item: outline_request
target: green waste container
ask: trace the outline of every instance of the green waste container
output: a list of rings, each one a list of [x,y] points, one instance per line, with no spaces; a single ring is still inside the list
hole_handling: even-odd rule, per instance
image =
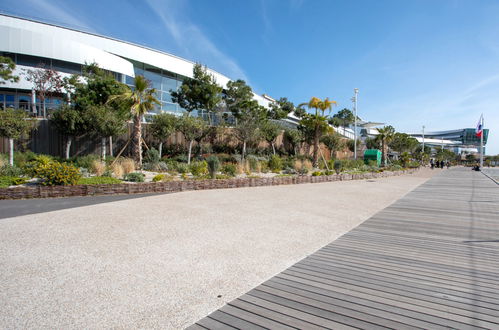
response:
[[[379,167],[381,164],[382,154],[380,150],[376,149],[367,149],[364,153],[364,160],[365,164],[367,164],[371,161],[376,161],[377,166]]]

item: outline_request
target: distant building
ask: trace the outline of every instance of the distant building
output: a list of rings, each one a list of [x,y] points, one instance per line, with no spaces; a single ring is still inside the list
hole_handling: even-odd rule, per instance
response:
[[[480,138],[475,135],[475,128],[464,128],[460,129],[442,131],[426,132],[424,134],[424,144],[434,148],[444,147],[458,154],[478,153],[480,148]],[[421,144],[423,141],[423,135],[421,131],[420,133],[410,133],[408,134],[417,139]],[[488,139],[489,129],[484,129],[483,137],[484,153],[485,155],[485,146]]]

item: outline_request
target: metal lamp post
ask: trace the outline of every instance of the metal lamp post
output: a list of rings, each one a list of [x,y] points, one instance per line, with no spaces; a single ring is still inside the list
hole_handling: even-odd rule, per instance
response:
[[[354,88],[354,97],[352,98],[354,110],[354,158],[356,161],[357,157],[357,100],[359,88]]]

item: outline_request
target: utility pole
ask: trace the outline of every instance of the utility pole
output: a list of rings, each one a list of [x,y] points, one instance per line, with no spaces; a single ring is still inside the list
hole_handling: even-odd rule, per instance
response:
[[[483,163],[484,149],[483,145],[484,127],[484,122],[483,115],[482,113],[481,120],[481,127],[480,144],[480,169],[483,169]]]
[[[423,124],[422,129],[422,146],[421,161],[424,166],[425,161],[424,160],[425,156],[424,158],[425,152],[425,141],[424,139],[425,127]]]
[[[354,110],[354,158],[356,161],[357,157],[357,106],[358,88],[354,88],[354,97],[352,98]]]
[[[424,155],[425,140],[424,139],[425,127],[423,124],[422,129],[422,151]]]

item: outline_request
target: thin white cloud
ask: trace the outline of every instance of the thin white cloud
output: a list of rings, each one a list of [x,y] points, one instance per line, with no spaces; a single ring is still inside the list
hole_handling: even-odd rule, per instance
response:
[[[292,11],[296,11],[300,9],[302,6],[304,2],[304,0],[289,0],[290,8]]]
[[[37,11],[50,15],[53,20],[57,23],[64,23],[69,26],[79,28],[83,28],[88,31],[94,31],[94,29],[85,22],[76,16],[69,10],[64,10],[62,3],[56,3],[45,0],[28,0],[31,7],[37,9]]]
[[[266,3],[265,0],[261,0],[260,2],[261,12],[261,17],[263,22],[264,30],[262,37],[263,41],[267,44],[270,44],[269,35],[272,31],[272,25],[271,21],[268,16]]]
[[[228,76],[232,79],[242,79],[248,82],[248,78],[242,69],[233,58],[224,53],[204,34],[202,30],[187,17],[184,13],[189,11],[183,2],[173,1],[146,0],[150,8],[159,18],[161,22],[180,48],[193,60],[205,64],[209,67],[213,68]]]

